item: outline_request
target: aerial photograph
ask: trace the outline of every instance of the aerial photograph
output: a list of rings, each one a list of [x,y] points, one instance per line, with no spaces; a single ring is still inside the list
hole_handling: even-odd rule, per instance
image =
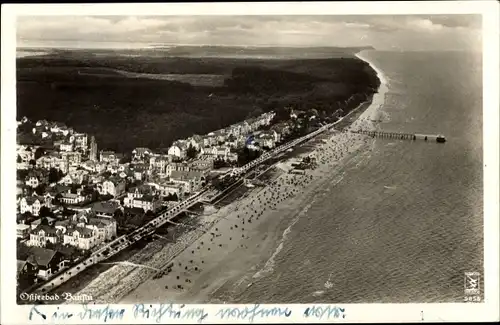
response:
[[[232,304],[269,303],[453,303],[484,302],[483,121],[482,15],[161,15],[155,16],[95,15],[19,16],[16,21],[17,156],[16,215],[17,304],[75,304],[193,303]]]

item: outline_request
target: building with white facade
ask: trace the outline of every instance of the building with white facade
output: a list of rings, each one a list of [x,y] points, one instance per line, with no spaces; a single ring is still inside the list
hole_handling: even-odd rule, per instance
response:
[[[140,208],[147,212],[149,210],[154,211],[161,207],[161,201],[157,195],[157,192],[154,186],[143,185],[135,188],[129,191],[124,199],[124,206],[130,208]]]
[[[21,214],[24,213],[28,212],[35,216],[38,216],[41,208],[44,204],[45,201],[43,197],[29,196],[31,197],[24,197],[20,200],[19,205],[19,210]]]
[[[166,168],[170,161],[169,157],[164,155],[157,155],[159,156],[154,156],[150,158],[150,169],[152,169],[162,174],[166,172]]]
[[[31,227],[29,225],[23,224],[17,224],[16,227],[16,232],[17,238],[22,238],[20,239],[29,238],[30,234]]]
[[[133,157],[133,160],[137,160],[141,161],[146,159],[152,156],[153,155],[153,151],[151,149],[142,147],[137,147],[139,148],[135,148],[132,152]]]
[[[30,187],[35,188],[40,184],[40,181],[38,177],[34,175],[30,175],[26,177],[25,181],[25,185]]]
[[[60,155],[61,155],[61,159],[66,160],[68,164],[73,165],[78,165],[81,163],[82,159],[82,154],[79,152],[71,151],[67,151],[69,152],[61,152]]]
[[[86,198],[83,196],[79,194],[69,193],[62,193],[59,201],[65,204],[74,205],[79,204],[85,202]]]
[[[88,150],[88,138],[87,134],[83,133],[75,133],[74,135],[73,133],[74,139],[73,143],[74,145],[74,149],[77,150],[85,151]]]
[[[160,208],[162,203],[159,197],[158,196],[148,195],[144,195],[140,197],[130,198],[128,197],[124,199],[124,206],[131,208],[138,208],[142,209],[146,212],[148,211],[152,211],[154,212]]]
[[[101,149],[100,156],[100,161],[103,162],[113,163],[117,163],[119,162],[119,158],[117,154],[113,151],[102,151]]]
[[[36,167],[39,168],[47,169],[54,168],[66,173],[68,172],[69,166],[67,158],[63,158],[61,154],[56,152],[52,152],[39,158],[36,162]]]
[[[173,171],[170,176],[170,181],[174,183],[181,184],[184,186],[184,192],[192,193],[200,189],[205,179],[204,175],[202,173],[193,171]]]
[[[61,142],[59,146],[59,150],[63,152],[69,152],[73,151],[74,147],[73,143],[67,142]]]
[[[73,246],[79,249],[85,250],[89,250],[98,245],[99,243],[98,237],[99,239],[98,233],[95,229],[91,229],[84,227],[75,227],[68,227],[65,232],[63,236],[63,242],[64,244]]]
[[[41,225],[41,224],[31,231],[30,235],[30,239],[28,242],[28,246],[45,247],[48,242],[55,244],[59,243],[61,238],[61,233],[57,229],[47,225]]]
[[[18,158],[17,165],[17,169],[28,169],[29,167],[30,161],[35,160],[35,154],[37,147],[33,146],[17,145],[17,154]]]
[[[115,197],[122,195],[125,191],[125,180],[124,180],[119,177],[113,177],[111,178],[98,185],[98,190],[101,195],[109,194]]]
[[[182,159],[186,157],[188,146],[186,142],[182,141],[177,141],[173,143],[173,144],[168,150],[168,154],[179,158]]]

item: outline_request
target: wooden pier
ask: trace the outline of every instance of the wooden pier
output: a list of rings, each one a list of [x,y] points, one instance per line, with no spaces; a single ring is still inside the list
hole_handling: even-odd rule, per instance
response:
[[[372,131],[359,130],[357,131],[351,131],[349,132],[360,134],[364,134],[372,137],[392,139],[407,140],[416,140],[433,141],[437,142],[442,143],[446,141],[446,139],[443,135],[421,134],[402,133],[396,132]]]

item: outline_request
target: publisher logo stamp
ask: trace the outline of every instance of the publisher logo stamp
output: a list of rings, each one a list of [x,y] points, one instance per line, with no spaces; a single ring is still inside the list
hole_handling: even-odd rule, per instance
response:
[[[479,295],[480,293],[480,274],[477,272],[465,272],[464,281],[464,291],[465,295],[471,296],[472,295]]]

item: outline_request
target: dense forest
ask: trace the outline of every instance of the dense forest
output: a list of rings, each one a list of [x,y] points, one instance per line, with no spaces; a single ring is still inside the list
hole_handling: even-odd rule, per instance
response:
[[[166,147],[175,139],[188,136],[193,133],[204,134],[263,112],[288,106],[303,109],[313,108],[327,113],[342,108],[347,111],[369,97],[380,84],[375,74],[368,64],[356,58],[273,60],[210,58],[164,58],[108,56],[103,58],[83,52],[72,55],[57,55],[21,58],[17,60],[17,91],[18,117],[26,116],[32,120],[45,119],[63,122],[79,131],[95,135],[100,149],[108,148],[123,151],[127,151],[139,146],[146,146],[152,148]],[[187,74],[206,74],[223,75],[224,85],[196,86],[184,82],[127,77],[114,71],[115,69],[144,73]],[[343,103],[351,97],[347,108]]]

